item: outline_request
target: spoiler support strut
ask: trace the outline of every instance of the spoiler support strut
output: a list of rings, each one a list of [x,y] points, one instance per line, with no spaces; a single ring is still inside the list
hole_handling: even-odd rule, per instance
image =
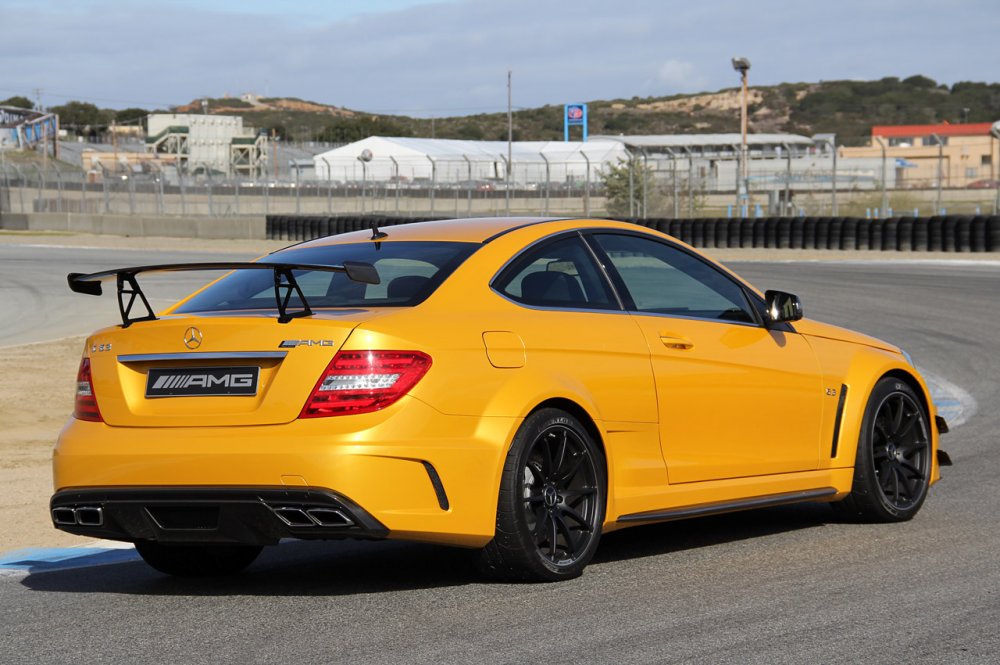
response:
[[[122,320],[122,327],[126,328],[135,322],[156,320],[156,316],[136,279],[136,274],[150,272],[241,270],[269,270],[273,271],[275,300],[279,323],[287,323],[294,318],[310,316],[313,312],[295,278],[293,271],[343,272],[353,281],[371,284],[380,284],[380,278],[374,266],[363,262],[346,261],[341,265],[327,265],[249,262],[220,262],[154,265],[124,268],[88,274],[78,273],[69,273],[67,279],[70,289],[74,292],[98,296],[102,295],[102,280],[115,278],[119,309]],[[139,316],[132,317],[132,311],[138,300],[146,312]],[[293,294],[297,297],[302,309],[289,311]]]

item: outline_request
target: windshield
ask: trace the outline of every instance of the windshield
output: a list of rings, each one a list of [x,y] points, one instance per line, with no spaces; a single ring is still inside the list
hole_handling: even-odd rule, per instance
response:
[[[380,284],[367,284],[353,281],[341,272],[294,270],[294,276],[311,308],[365,308],[385,306],[414,306],[427,298],[479,245],[475,243],[441,242],[367,242],[354,244],[291,248],[277,252],[261,259],[261,263],[288,263],[335,265],[348,261],[371,263],[380,276]],[[182,313],[275,308],[274,279],[271,271],[251,270],[237,270],[195,296],[178,308],[176,313]],[[293,293],[289,307],[302,307],[301,301]]]

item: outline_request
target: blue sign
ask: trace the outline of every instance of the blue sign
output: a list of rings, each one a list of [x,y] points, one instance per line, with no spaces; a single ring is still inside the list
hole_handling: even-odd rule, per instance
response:
[[[588,113],[587,108],[587,104],[581,104],[568,104],[564,105],[564,141],[569,142],[569,130],[570,126],[581,126],[583,134],[582,140],[586,141],[588,136],[587,121]]]

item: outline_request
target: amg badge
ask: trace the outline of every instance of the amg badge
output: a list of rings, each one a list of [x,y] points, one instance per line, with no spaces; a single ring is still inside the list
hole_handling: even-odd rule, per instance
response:
[[[213,396],[256,396],[259,373],[259,367],[201,367],[199,368],[150,369],[147,377],[146,397]]]

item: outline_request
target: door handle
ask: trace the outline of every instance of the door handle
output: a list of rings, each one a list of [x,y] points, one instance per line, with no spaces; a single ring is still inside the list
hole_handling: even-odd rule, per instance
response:
[[[660,334],[660,340],[664,346],[670,349],[686,350],[693,348],[694,345],[692,341],[688,339]]]

